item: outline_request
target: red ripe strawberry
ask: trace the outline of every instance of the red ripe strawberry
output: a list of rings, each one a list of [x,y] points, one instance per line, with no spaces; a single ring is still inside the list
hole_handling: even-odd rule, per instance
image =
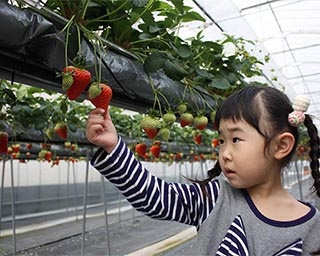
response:
[[[108,107],[112,97],[112,89],[107,85],[102,83],[94,82],[90,85],[88,92],[88,97],[89,99],[96,108],[101,108],[106,110]]]
[[[7,132],[1,131],[0,132],[0,153],[5,154],[7,154],[8,150],[8,139],[9,137]]]
[[[27,143],[26,146],[27,149],[30,150],[32,149],[32,144],[31,143]]]
[[[205,116],[203,115],[199,115],[195,117],[194,120],[194,125],[196,129],[200,130],[204,130],[207,126],[208,122],[208,118]]]
[[[67,90],[67,95],[70,100],[74,100],[78,98],[81,94],[86,89],[89,84],[91,80],[91,74],[88,70],[72,66],[68,66],[63,69],[63,76],[62,74],[63,80],[63,85],[64,89],[69,88]],[[63,79],[68,79],[66,78],[70,79],[67,84],[67,82]],[[72,82],[71,86],[68,88],[68,83],[70,83]],[[72,80],[69,75],[70,73],[72,76]]]
[[[161,146],[159,144],[155,144],[151,146],[150,149],[150,153],[156,158],[158,158],[160,154],[161,150]]]
[[[219,144],[219,140],[215,138],[213,139],[212,140],[212,147],[217,147]]]
[[[20,144],[16,143],[11,145],[13,146],[12,147],[13,153],[19,153],[20,151]]]
[[[194,119],[193,115],[191,113],[187,112],[183,113],[182,113],[180,117],[180,123],[181,127],[185,127],[186,126],[192,124],[192,123]]]
[[[192,134],[194,142],[198,145],[200,145],[202,141],[202,134],[198,131],[193,131]]]
[[[147,147],[145,143],[139,143],[135,145],[135,152],[139,155],[137,156],[144,157],[146,153]]]
[[[159,120],[150,116],[146,115],[148,116],[143,117],[140,124],[141,128],[144,130],[147,135],[149,139],[154,139],[157,135],[160,129],[160,125],[161,125]]]
[[[52,159],[52,152],[51,151],[47,151],[45,154],[45,157],[44,157],[46,161],[50,162]]]
[[[57,123],[54,128],[54,129],[56,133],[60,138],[65,139],[67,138],[67,125],[65,123],[61,122],[59,123]]]

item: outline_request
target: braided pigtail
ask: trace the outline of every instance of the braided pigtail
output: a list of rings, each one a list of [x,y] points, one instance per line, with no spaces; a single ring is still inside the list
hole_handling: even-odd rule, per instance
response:
[[[207,181],[210,181],[211,179],[220,175],[222,171],[220,166],[219,161],[216,161],[216,162],[213,168],[209,170],[208,170],[207,174],[208,172],[208,176]]]
[[[213,168],[209,170],[208,170],[207,174],[208,176],[207,178],[203,180],[201,180],[187,179],[190,180],[190,181],[199,183],[203,194],[206,196],[208,196],[210,199],[208,192],[207,194],[206,186],[213,178],[219,176],[222,171],[220,166],[219,161],[216,161],[216,162]]]
[[[309,156],[311,160],[310,163],[311,173],[314,180],[313,186],[316,193],[319,198],[320,196],[320,176],[319,165],[320,145],[318,133],[318,131],[312,120],[312,119],[309,115],[305,114],[305,117],[304,124],[307,128],[310,139],[309,143],[310,147],[310,149]]]

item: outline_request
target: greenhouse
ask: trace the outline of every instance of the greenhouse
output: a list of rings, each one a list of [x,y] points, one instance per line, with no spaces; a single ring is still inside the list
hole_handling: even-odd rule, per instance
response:
[[[319,144],[320,114],[318,56],[319,44],[318,25],[320,2],[285,0],[274,1],[134,0],[0,0],[0,163],[1,177],[0,200],[0,255],[299,255],[320,255],[320,198]]]

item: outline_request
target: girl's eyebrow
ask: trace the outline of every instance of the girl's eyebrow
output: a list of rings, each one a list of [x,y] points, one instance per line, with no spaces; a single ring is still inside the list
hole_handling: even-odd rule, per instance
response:
[[[231,133],[234,132],[244,132],[242,131],[244,130],[239,127],[230,127],[232,128],[227,128],[226,130]],[[218,131],[219,134],[222,133],[220,129]]]

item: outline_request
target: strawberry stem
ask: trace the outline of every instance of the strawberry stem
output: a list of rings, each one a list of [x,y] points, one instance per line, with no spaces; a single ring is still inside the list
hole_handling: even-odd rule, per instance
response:
[[[69,40],[70,28],[75,17],[75,16],[74,14],[62,30],[61,32],[63,32],[66,28],[66,33],[65,50],[65,66],[69,65],[68,64],[68,48]]]

